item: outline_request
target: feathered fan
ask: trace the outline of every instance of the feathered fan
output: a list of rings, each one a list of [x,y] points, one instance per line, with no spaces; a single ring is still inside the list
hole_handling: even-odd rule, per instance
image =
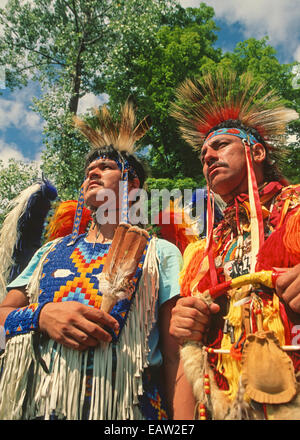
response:
[[[99,287],[103,295],[101,305],[101,309],[108,313],[110,312],[116,303],[120,300],[127,298],[132,294],[134,289],[133,280],[149,239],[149,234],[145,230],[135,226],[131,226],[126,223],[122,223],[117,227],[112,244],[109,250],[104,266],[103,271],[98,275],[99,283]]]

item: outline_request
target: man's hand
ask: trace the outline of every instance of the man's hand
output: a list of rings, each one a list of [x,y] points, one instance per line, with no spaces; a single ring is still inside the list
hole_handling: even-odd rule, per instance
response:
[[[202,341],[204,333],[206,332],[209,326],[211,314],[219,313],[219,305],[213,303],[209,308],[201,299],[194,297],[183,297],[178,300],[176,305],[172,310],[172,316],[170,326],[170,334],[177,339],[178,344],[183,344],[186,340],[195,341]]]
[[[48,303],[42,308],[39,319],[39,327],[41,331],[47,333],[49,337],[67,347],[77,350],[82,351],[95,346],[102,342],[111,342],[111,335],[103,329],[104,325],[114,330],[118,329],[119,323],[112,317],[101,310],[93,308],[75,301],[68,301],[57,303]]]
[[[287,268],[283,274],[278,276],[275,288],[278,295],[280,297],[285,301],[294,312],[300,313],[300,264],[299,264],[292,268]]]

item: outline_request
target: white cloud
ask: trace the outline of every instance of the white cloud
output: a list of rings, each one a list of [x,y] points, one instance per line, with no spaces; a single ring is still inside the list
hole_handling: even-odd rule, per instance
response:
[[[42,160],[41,155],[42,157],[42,151],[38,151],[35,156],[33,160],[30,160],[23,155],[16,144],[12,142],[10,143],[5,140],[6,139],[0,138],[0,158],[4,165],[4,166],[8,165],[10,159],[20,160],[21,161],[35,165],[41,176],[42,171],[41,170]]]
[[[270,39],[270,44],[275,47],[280,46],[287,49],[288,53],[293,53],[299,45],[300,29],[299,31],[300,13],[299,0],[210,0],[206,0],[205,3],[214,8],[217,19],[222,19],[226,21],[228,25],[234,26],[234,24],[238,22],[242,25],[245,38],[254,37],[258,39],[268,35]],[[199,7],[201,0],[181,0],[181,5],[185,7]]]
[[[300,62],[300,44],[299,44],[294,53],[294,57],[295,61],[296,61]]]
[[[82,97],[79,101],[78,111],[78,115],[86,112],[92,108],[97,107],[98,107],[108,101],[108,95],[104,94],[102,94],[99,96],[97,96],[92,93],[88,93]]]
[[[22,153],[18,149],[17,145],[13,143],[6,143],[6,141],[5,140],[0,138],[0,159],[6,164],[8,163],[9,159],[13,158],[17,160],[26,160]]]
[[[0,97],[0,130],[3,131],[10,128],[20,129],[27,133],[41,134],[43,127],[43,122],[36,112],[34,112],[29,108],[32,103],[32,98],[36,91],[34,86],[29,86],[21,90],[16,91],[10,94],[8,98]]]

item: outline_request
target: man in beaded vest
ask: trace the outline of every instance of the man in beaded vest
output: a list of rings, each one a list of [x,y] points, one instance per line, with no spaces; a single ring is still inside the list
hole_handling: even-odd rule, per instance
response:
[[[181,297],[173,310],[170,329],[181,345],[181,361],[175,396],[175,418],[194,418],[194,409],[197,419],[300,419],[300,401],[298,381],[300,366],[300,346],[297,337],[300,319],[300,185],[288,185],[279,170],[280,147],[287,123],[298,117],[297,113],[283,106],[273,92],[264,93],[262,85],[257,86],[248,72],[238,79],[234,72],[219,71],[197,80],[188,80],[179,87],[176,102],[173,107],[173,115],[179,122],[183,138],[199,151],[211,199],[214,193],[219,194],[226,203],[223,220],[213,229],[213,209],[208,206],[208,223],[207,238],[189,245],[184,254],[184,266],[180,275]]]
[[[179,293],[178,274],[181,267],[181,255],[177,247],[167,241],[151,237],[143,229],[128,224],[128,196],[131,190],[143,186],[145,178],[144,168],[134,155],[135,142],[149,129],[148,117],[136,126],[133,102],[129,99],[124,105],[118,122],[114,121],[106,105],[97,113],[97,129],[76,118],[75,124],[90,141],[92,148],[86,160],[85,177],[81,190],[72,234],[48,242],[36,253],[27,267],[8,287],[8,292],[0,307],[0,324],[4,326],[6,335],[6,347],[1,359],[0,400],[0,419],[80,419],[103,420],[166,419],[172,416],[172,395],[177,366],[176,345],[168,332],[170,312]],[[114,299],[112,310],[103,308],[104,300],[111,299],[116,284],[109,284],[108,279],[123,286],[132,267],[127,265],[131,250],[123,248],[130,242],[133,249],[141,236],[146,237],[146,242],[130,280],[130,288],[124,295]],[[100,224],[98,214],[105,199],[105,190],[115,194],[115,220]],[[79,234],[80,219],[84,209],[83,202],[91,209],[93,221],[87,233]],[[114,245],[115,253],[111,259],[108,273],[104,274],[110,250]],[[131,242],[127,237],[131,230]],[[115,245],[118,231],[119,241]],[[115,268],[114,261],[120,262]],[[158,317],[162,323],[158,327]]]

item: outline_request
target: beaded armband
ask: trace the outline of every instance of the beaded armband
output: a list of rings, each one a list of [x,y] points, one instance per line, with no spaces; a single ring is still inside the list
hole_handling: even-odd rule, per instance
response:
[[[21,334],[25,334],[38,329],[39,319],[39,315],[42,308],[45,304],[33,303],[28,306],[17,309],[11,312],[7,317],[4,325],[6,338],[9,338]]]

